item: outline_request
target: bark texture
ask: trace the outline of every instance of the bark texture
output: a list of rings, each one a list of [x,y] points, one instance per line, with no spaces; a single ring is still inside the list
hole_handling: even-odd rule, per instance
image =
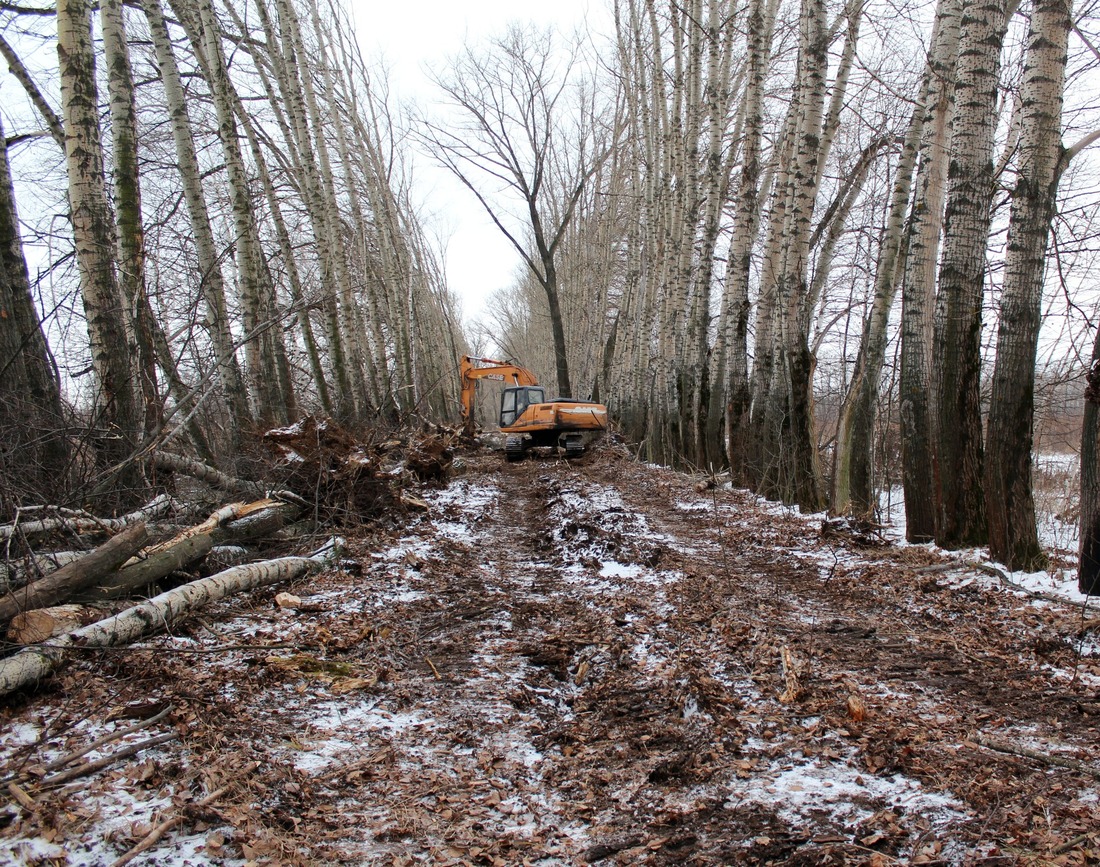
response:
[[[0,623],[9,620],[19,613],[36,608],[47,607],[63,601],[119,567],[143,546],[148,537],[146,526],[143,522],[126,529],[89,554],[62,567],[55,572],[14,592],[0,598]]]
[[[114,260],[115,240],[111,212],[107,198],[91,30],[91,7],[88,0],[60,0],[57,5],[58,45],[69,196],[76,257],[96,383],[97,428],[95,438],[98,464],[105,469],[122,463],[136,447],[142,426],[133,372],[128,351],[130,314],[119,289]],[[136,489],[139,484],[138,464],[130,462],[127,476],[118,480],[124,488]]]
[[[1019,163],[1012,199],[996,355],[988,423],[985,484],[990,556],[1014,570],[1034,571],[1045,566],[1046,558],[1039,543],[1032,486],[1032,466],[1035,370],[1047,250],[1063,156],[1061,118],[1069,31],[1072,24],[1070,0],[1036,0],[1032,7],[1020,103]]]
[[[992,198],[994,189],[992,151],[1001,50],[1007,26],[1007,0],[984,0],[966,5],[962,14],[957,72],[955,120],[952,129],[944,233],[944,248],[938,277],[944,315],[935,324],[936,453],[934,467],[938,494],[936,541],[947,549],[985,544],[987,532],[982,486],[983,458],[980,396],[982,307]]]
[[[235,567],[166,592],[111,617],[56,638],[49,647],[28,648],[0,662],[0,695],[6,695],[18,689],[35,685],[54,671],[63,661],[66,648],[78,645],[85,648],[110,647],[129,643],[144,635],[158,630],[189,613],[226,596],[282,581],[293,580],[320,566],[324,560],[305,557],[287,557],[250,565]]]
[[[954,111],[955,74],[961,18],[960,0],[939,0],[936,13],[935,35],[928,55],[928,90],[924,105],[919,161],[907,231],[907,254],[902,286],[901,349],[899,389],[903,479],[907,540],[916,544],[934,539],[936,522],[936,493],[933,470],[933,430],[934,404],[932,388],[933,321],[937,265],[942,228],[948,164],[948,135]]]

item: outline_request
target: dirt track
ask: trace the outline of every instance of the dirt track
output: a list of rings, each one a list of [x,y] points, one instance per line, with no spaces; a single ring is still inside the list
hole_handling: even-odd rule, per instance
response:
[[[892,548],[731,491],[695,492],[686,478],[603,451],[569,464],[544,458],[507,466],[497,455],[470,457],[466,474],[424,494],[432,509],[406,526],[352,540],[349,566],[295,589],[308,610],[277,609],[270,594],[209,611],[172,636],[82,661],[6,713],[2,754],[8,770],[47,760],[101,734],[121,707],[170,705],[179,740],[109,769],[76,791],[42,795],[42,809],[7,808],[4,846],[29,861],[65,849],[70,863],[110,863],[161,819],[182,815],[185,821],[134,863],[607,864],[1097,863],[1100,859],[1100,807],[1095,776],[982,746],[982,740],[1100,766],[1100,664],[1095,637],[1078,638],[1081,614],[1068,606],[1039,604],[972,574],[918,571],[943,559],[925,548]],[[225,796],[198,810],[186,804],[225,784]]]

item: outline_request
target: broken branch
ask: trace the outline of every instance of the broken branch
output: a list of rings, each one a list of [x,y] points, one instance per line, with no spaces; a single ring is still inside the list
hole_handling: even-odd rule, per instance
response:
[[[244,480],[230,476],[204,463],[172,453],[159,452],[153,456],[153,464],[157,469],[179,473],[204,482],[215,488],[227,491],[247,494],[251,496],[260,497],[264,496],[264,487],[258,483]]]
[[[44,779],[40,784],[40,788],[49,788],[93,773],[119,760],[130,756],[142,751],[176,739],[178,735],[174,732],[170,732],[125,747],[110,755],[77,766]]]
[[[980,745],[993,750],[1035,760],[1045,764],[1073,770],[1093,776],[1100,779],[1100,769],[1084,762],[1073,759],[1051,755],[1017,745],[976,734],[972,739]]]

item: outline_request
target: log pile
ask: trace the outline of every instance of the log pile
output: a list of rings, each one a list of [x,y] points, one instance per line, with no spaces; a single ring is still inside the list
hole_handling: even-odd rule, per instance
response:
[[[422,508],[424,501],[404,489],[412,484],[443,481],[452,468],[454,433],[440,428],[430,435],[363,443],[331,421],[307,418],[292,426],[263,435],[271,456],[265,482],[239,479],[195,460],[175,454],[155,454],[150,461],[163,481],[181,473],[204,485],[217,497],[227,494],[248,498],[205,510],[162,494],[137,511],[120,517],[100,518],[84,511],[47,507],[23,509],[0,529],[0,548],[6,556],[0,566],[0,623],[15,654],[0,660],[0,695],[32,685],[55,669],[69,647],[105,647],[131,641],[223,596],[294,579],[320,567],[334,555],[331,546],[310,556],[271,556],[273,542],[285,549],[297,521],[310,522],[298,535],[314,534],[325,528],[353,526]],[[136,606],[120,601],[125,597],[151,591],[158,594]],[[59,544],[92,550],[49,552],[47,547]]]

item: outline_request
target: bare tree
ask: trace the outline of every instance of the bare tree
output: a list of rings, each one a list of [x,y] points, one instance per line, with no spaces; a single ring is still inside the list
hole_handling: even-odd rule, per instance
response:
[[[504,36],[493,41],[483,55],[470,46],[456,59],[447,77],[437,77],[436,83],[448,96],[457,113],[457,123],[421,119],[420,138],[435,158],[475,195],[498,228],[514,246],[544,290],[551,317],[558,391],[565,397],[572,394],[567,345],[562,316],[557,267],[560,246],[586,184],[609,153],[607,131],[598,124],[591,102],[595,94],[575,80],[581,62],[579,46],[571,45],[559,50],[551,33],[512,26]],[[496,192],[504,192],[519,208],[526,235],[517,232],[506,205],[496,200]]]
[[[933,410],[931,387],[935,282],[942,227],[948,164],[948,137],[954,110],[955,74],[961,18],[960,0],[939,0],[928,59],[928,89],[923,107],[922,135],[911,210],[907,228],[907,253],[902,283],[901,353],[899,379],[903,479],[907,538],[914,543],[931,541],[935,534],[935,488],[931,468],[933,464],[932,420]]]
[[[107,67],[112,148],[114,163],[114,197],[117,227],[119,287],[133,323],[132,345],[144,409],[144,429],[148,435],[155,430],[162,416],[157,388],[156,361],[153,332],[155,325],[145,288],[145,248],[138,161],[138,133],[135,95],[122,0],[102,0],[101,11],[105,62]]]
[[[220,380],[230,408],[226,421],[229,454],[237,455],[241,444],[241,427],[250,424],[251,415],[242,376],[233,345],[221,262],[213,231],[180,71],[159,0],[141,0],[148,21],[169,114],[182,194],[187,207],[190,228],[199,270],[199,282],[207,309],[207,324]]]

